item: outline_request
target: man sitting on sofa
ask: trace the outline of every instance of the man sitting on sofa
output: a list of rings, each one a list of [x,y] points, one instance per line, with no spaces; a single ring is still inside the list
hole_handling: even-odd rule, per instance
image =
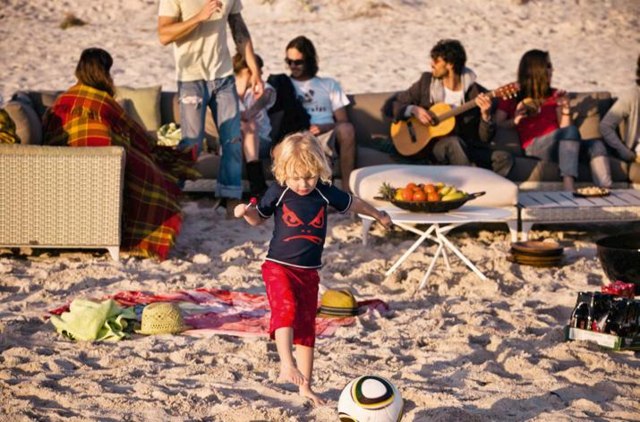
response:
[[[458,107],[468,101],[475,100],[477,106],[457,116],[454,129],[450,134],[432,139],[420,153],[410,159],[437,164],[468,165],[475,164],[484,168],[490,169],[505,177],[513,165],[513,158],[507,151],[492,151],[488,145],[495,133],[495,126],[491,116],[492,101],[485,93],[486,89],[477,83],[475,72],[465,67],[466,53],[459,40],[445,39],[437,42],[431,50],[431,72],[424,72],[419,79],[408,89],[392,96],[383,106],[383,114],[397,121],[414,117],[424,125],[436,124],[434,117],[428,110],[436,103],[444,103],[453,108]]]
[[[291,124],[288,128],[281,128],[272,141],[276,144],[280,139],[280,135],[286,135],[290,132],[306,129],[316,136],[323,146],[326,154],[331,161],[337,156],[339,157],[342,186],[343,190],[348,190],[348,182],[350,174],[355,165],[355,129],[348,119],[346,108],[349,104],[349,100],[338,82],[333,78],[317,76],[318,69],[318,59],[314,45],[309,39],[303,36],[298,36],[289,42],[286,48],[286,56],[285,61],[291,72],[288,78],[293,86],[298,102],[302,104],[309,118],[308,125],[305,115],[295,119],[285,115],[280,126],[287,122]],[[278,102],[284,102],[288,100],[282,98],[289,89],[285,83],[289,81],[282,81],[284,75],[273,75],[268,79],[278,92]],[[296,104],[290,104],[284,111],[291,114],[296,112]],[[277,101],[273,109],[277,111],[280,107]]]

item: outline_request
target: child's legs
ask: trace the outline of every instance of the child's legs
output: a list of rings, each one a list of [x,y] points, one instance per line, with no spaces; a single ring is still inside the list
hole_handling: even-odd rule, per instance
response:
[[[296,352],[295,350],[296,357],[297,367],[307,380],[307,384],[311,386],[312,380],[312,376],[314,356],[314,347],[310,347],[301,345],[296,345]]]
[[[242,138],[244,156],[245,162],[251,162],[259,160],[259,138],[257,133],[257,129],[255,120],[250,120],[248,121],[242,121],[241,124],[243,139]]]

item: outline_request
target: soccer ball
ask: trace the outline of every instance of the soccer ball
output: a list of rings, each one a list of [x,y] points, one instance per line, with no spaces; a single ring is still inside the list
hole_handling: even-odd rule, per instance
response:
[[[341,422],[396,422],[400,421],[403,411],[403,400],[399,391],[393,384],[386,379],[378,376],[366,375],[353,380],[343,389],[338,402],[338,409],[339,417]]]

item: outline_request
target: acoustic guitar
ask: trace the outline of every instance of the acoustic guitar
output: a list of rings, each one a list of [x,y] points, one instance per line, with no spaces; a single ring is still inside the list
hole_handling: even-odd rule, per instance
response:
[[[402,120],[392,123],[390,130],[392,140],[395,147],[399,153],[405,156],[410,156],[419,153],[433,138],[445,136],[451,132],[455,126],[455,116],[463,113],[477,106],[474,99],[466,102],[459,107],[453,108],[449,105],[445,103],[435,103],[428,111],[434,121],[434,125],[424,125],[417,118],[412,117],[407,120]],[[511,83],[486,93],[491,98],[497,97],[506,99],[514,97],[520,89],[518,83]]]

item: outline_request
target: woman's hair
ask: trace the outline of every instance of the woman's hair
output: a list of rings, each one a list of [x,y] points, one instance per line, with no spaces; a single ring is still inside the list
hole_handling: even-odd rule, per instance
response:
[[[284,138],[274,149],[272,171],[278,183],[284,186],[287,178],[296,177],[313,177],[317,176],[322,182],[327,183],[331,182],[332,171],[319,142],[310,132],[306,131],[292,134]]]
[[[441,39],[436,44],[431,50],[430,54],[432,59],[442,58],[447,63],[452,64],[456,74],[461,75],[466,63],[466,53],[464,48],[458,40],[452,39]]]
[[[290,41],[287,45],[285,51],[294,48],[302,54],[304,58],[304,70],[305,74],[311,77],[315,77],[319,69],[318,64],[318,58],[315,47],[311,41],[304,36],[298,36]]]
[[[98,48],[88,48],[82,52],[75,71],[75,75],[79,82],[99,90],[107,92],[112,97],[115,92],[114,84],[110,72],[113,62],[111,55],[105,50]]]
[[[552,67],[549,54],[549,52],[540,50],[534,49],[526,52],[521,58],[518,70],[518,80],[520,87],[519,99],[530,97],[536,100],[540,100],[549,97],[551,93],[550,79],[548,70]]]
[[[249,68],[247,63],[244,57],[241,53],[237,52],[232,59],[233,69],[235,74],[239,73],[241,70]],[[259,55],[255,54],[256,63],[259,69],[262,69],[264,65],[262,58]]]
[[[636,79],[636,83],[639,87],[640,85],[640,55],[639,53],[637,62]]]

